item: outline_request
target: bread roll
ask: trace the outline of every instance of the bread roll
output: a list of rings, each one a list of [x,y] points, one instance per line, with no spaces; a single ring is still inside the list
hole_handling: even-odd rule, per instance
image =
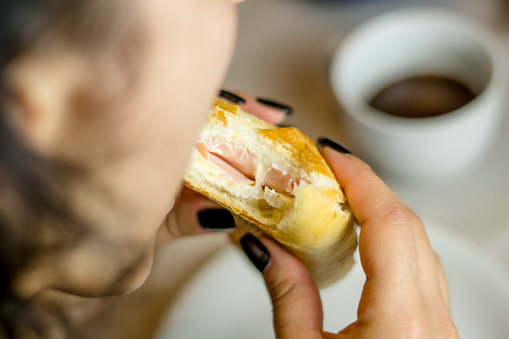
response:
[[[353,254],[357,246],[357,240],[354,224],[354,219],[338,182],[311,139],[295,128],[279,128],[242,111],[239,107],[217,100],[209,114],[207,123],[200,135],[192,155],[192,159],[184,178],[186,186],[202,194],[245,219],[282,244],[305,263],[319,287],[328,286],[344,276],[353,266]]]

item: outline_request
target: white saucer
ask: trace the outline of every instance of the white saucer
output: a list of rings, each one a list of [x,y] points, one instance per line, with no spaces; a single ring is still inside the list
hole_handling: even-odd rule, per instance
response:
[[[158,339],[259,339],[274,338],[271,306],[265,286],[260,275],[237,248],[232,246],[226,248],[206,264],[189,282],[167,314],[159,332]],[[449,281],[452,316],[462,339],[488,339],[509,338],[509,324],[507,318],[509,311],[509,278],[495,261],[479,249],[451,232],[430,223],[426,223],[429,238],[436,252],[440,257]],[[365,278],[360,264],[357,264],[345,279],[321,292],[325,315],[324,329],[330,331],[338,331],[356,319],[357,306]]]

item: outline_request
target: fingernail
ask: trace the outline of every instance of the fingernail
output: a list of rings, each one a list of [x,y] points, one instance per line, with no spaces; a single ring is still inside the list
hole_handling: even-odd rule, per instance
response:
[[[256,237],[249,233],[248,233],[240,239],[240,244],[249,259],[257,269],[262,273],[270,261],[270,254],[266,248]]]
[[[220,93],[220,97],[221,97],[233,103],[239,105],[247,103],[245,102],[247,101],[243,98],[231,92],[225,90],[221,90]]]
[[[327,138],[320,137],[318,140],[318,143],[323,147],[327,146],[341,153],[347,154],[351,154],[352,153],[340,144]]]
[[[293,113],[293,109],[289,106],[270,100],[261,98],[257,98],[256,100],[260,103],[271,107],[282,111],[287,115],[292,115]]]
[[[198,219],[199,223],[203,228],[208,229],[220,230],[223,229],[230,229],[235,227],[235,221],[231,213],[224,209],[209,209],[198,212]]]

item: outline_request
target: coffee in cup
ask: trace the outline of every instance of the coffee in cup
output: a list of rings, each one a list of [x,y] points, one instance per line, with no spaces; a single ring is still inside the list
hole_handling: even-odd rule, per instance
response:
[[[386,86],[376,93],[368,103],[374,108],[381,112],[395,116],[410,118],[424,118],[436,116],[452,112],[466,105],[473,100],[476,96],[471,88],[467,85],[457,80],[439,75],[416,75],[392,83]]]
[[[426,9],[407,9],[385,14],[362,25],[351,33],[341,44],[333,57],[330,72],[331,85],[335,95],[343,110],[341,119],[349,131],[350,142],[349,146],[355,154],[363,159],[385,178],[440,181],[452,178],[467,172],[481,162],[493,147],[500,130],[500,122],[504,109],[509,77],[506,66],[507,56],[503,45],[495,34],[475,20],[444,9],[430,8]]]

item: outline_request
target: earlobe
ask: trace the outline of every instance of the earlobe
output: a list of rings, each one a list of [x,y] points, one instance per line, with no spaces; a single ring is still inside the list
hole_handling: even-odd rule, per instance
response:
[[[38,115],[34,106],[32,105],[30,100],[27,96],[25,91],[9,87],[9,90],[6,96],[5,103],[5,108],[4,113],[11,127],[24,143],[30,146],[35,146],[34,129]]]
[[[41,59],[33,60],[28,58],[17,60],[5,70],[5,78],[7,90],[6,107],[6,114],[13,127],[25,143],[36,151],[46,155],[52,155],[55,151],[56,141],[66,112],[71,82],[69,76],[53,62],[49,63]]]
[[[34,108],[30,106],[30,102],[22,91],[14,90],[10,90],[7,94],[5,109],[3,113],[7,115],[8,120],[11,124],[13,128],[25,138],[28,126],[32,125],[31,121],[35,120],[37,115]]]

